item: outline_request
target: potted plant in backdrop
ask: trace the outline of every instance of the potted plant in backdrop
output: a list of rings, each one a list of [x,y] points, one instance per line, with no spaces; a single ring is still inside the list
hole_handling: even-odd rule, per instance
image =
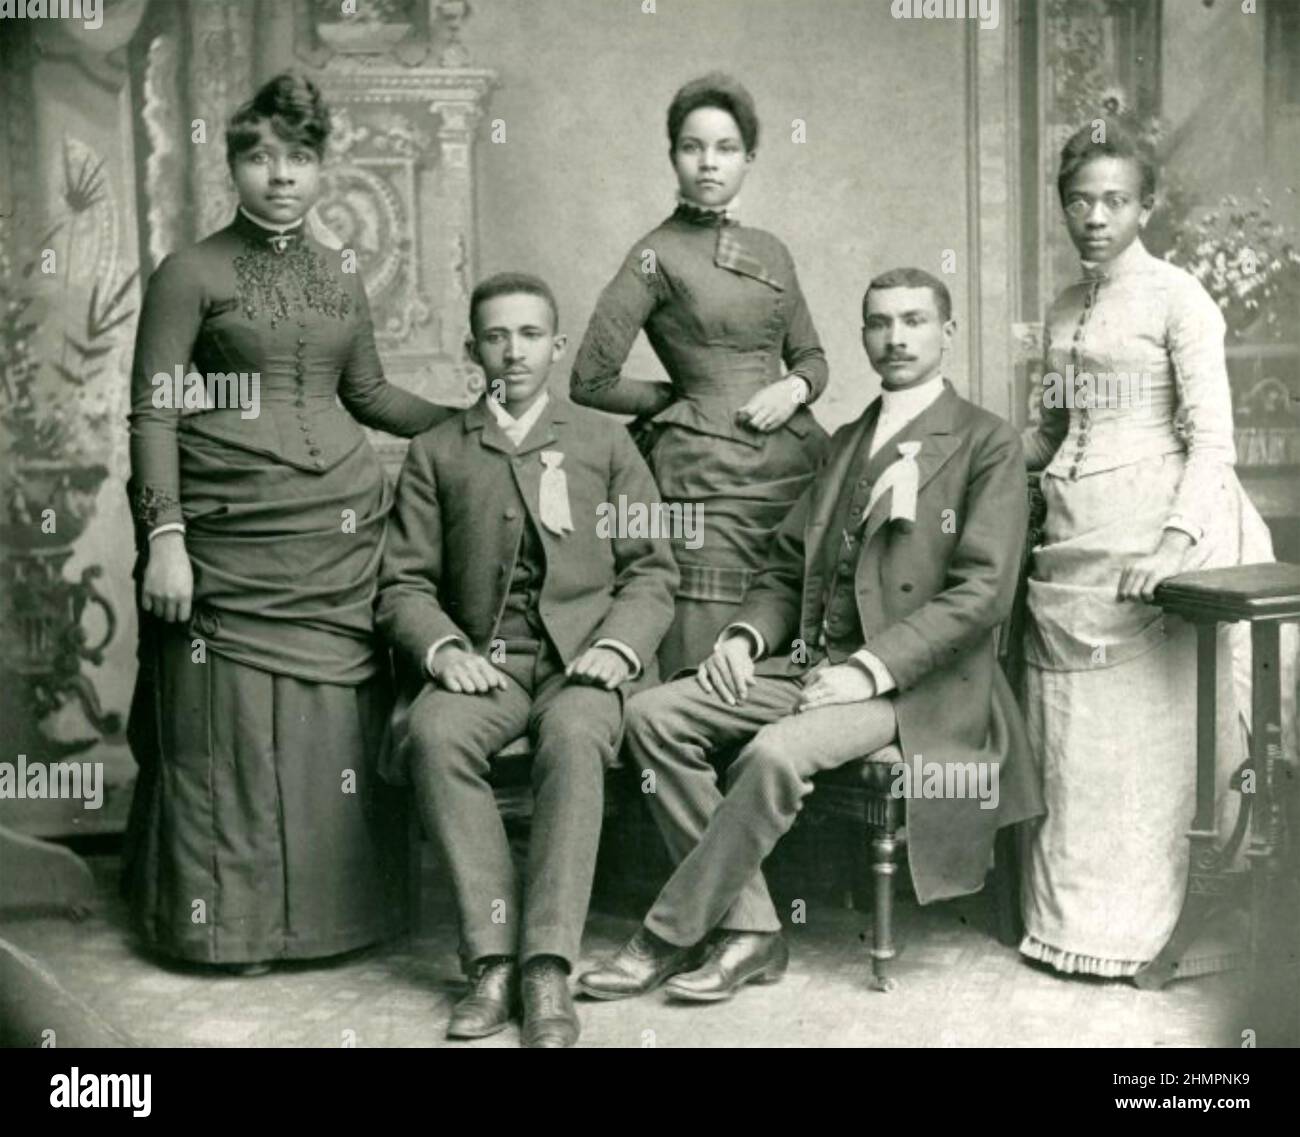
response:
[[[1216,301],[1228,326],[1227,355],[1233,386],[1238,458],[1242,466],[1300,466],[1300,254],[1294,233],[1272,217],[1272,202],[1258,189],[1249,197],[1227,195],[1206,212],[1181,218],[1165,258],[1193,273]]]
[[[95,511],[99,491],[107,475],[113,422],[111,385],[100,381],[123,328],[135,313],[127,302],[136,276],[134,272],[110,290],[93,281],[85,304],[70,284],[78,218],[96,205],[101,188],[99,169],[65,163],[64,216],[38,237],[34,248],[20,250],[13,223],[0,218],[0,459],[4,472],[0,501],[0,720],[7,725],[9,747],[33,760],[75,753],[122,732],[121,715],[104,711],[93,683],[81,670],[84,663],[99,665],[118,622],[111,605],[94,585],[102,566],[87,565],[75,581],[64,576],[64,567]],[[75,699],[95,734],[76,739],[54,738],[48,728],[49,718]],[[104,627],[92,641],[82,624],[88,606],[99,610]],[[40,269],[53,255],[55,287],[40,288]],[[41,358],[39,345],[50,343],[52,330],[58,343]],[[57,314],[62,327],[46,327]]]

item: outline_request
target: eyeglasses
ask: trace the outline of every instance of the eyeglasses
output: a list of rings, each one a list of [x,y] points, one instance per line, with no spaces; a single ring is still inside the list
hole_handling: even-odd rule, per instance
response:
[[[1086,218],[1092,211],[1095,205],[1100,205],[1108,215],[1113,215],[1132,204],[1134,199],[1130,195],[1115,193],[1111,193],[1097,199],[1092,199],[1081,197],[1072,198],[1064,204],[1064,210],[1071,217],[1078,220]]]

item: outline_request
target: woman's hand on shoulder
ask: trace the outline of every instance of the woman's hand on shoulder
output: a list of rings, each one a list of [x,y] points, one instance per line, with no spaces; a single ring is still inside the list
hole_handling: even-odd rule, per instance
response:
[[[797,375],[792,375],[778,382],[772,383],[755,394],[737,413],[737,418],[752,429],[765,433],[775,431],[785,424],[807,400],[809,387],[806,381]]]
[[[142,589],[142,606],[144,610],[167,622],[188,622],[191,615],[193,588],[193,573],[182,535],[177,532],[167,532],[151,540]]]
[[[1181,571],[1192,543],[1190,535],[1179,530],[1165,528],[1160,544],[1154,552],[1133,559],[1122,571],[1117,592],[1118,599],[1151,602],[1157,587],[1164,581]]]

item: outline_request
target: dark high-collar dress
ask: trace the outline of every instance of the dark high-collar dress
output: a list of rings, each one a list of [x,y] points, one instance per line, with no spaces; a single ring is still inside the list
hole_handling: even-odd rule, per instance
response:
[[[130,824],[126,881],[135,921],[147,941],[166,953],[194,960],[231,963],[328,955],[354,948],[402,930],[404,889],[399,830],[375,774],[375,747],[386,717],[388,684],[373,638],[371,611],[389,493],[363,425],[410,437],[451,413],[386,382],[378,359],[363,284],[338,252],[319,243],[302,227],[280,237],[240,214],[229,227],[167,258],[149,280],[138,328],[132,377],[130,494],[144,570],[149,532],[181,521],[194,574],[193,614],[188,627],[141,614],[140,669],[130,723],[131,743],[141,768]],[[213,406],[176,406],[176,369],[215,381]],[[242,389],[246,406],[222,396]]]
[[[659,651],[660,671],[666,677],[697,664],[711,651],[716,636],[737,614],[753,575],[762,567],[771,534],[806,487],[826,450],[827,435],[804,404],[779,430],[762,434],[737,421],[736,413],[758,390],[791,374],[808,382],[808,404],[820,396],[829,380],[825,356],[802,293],[791,256],[781,241],[765,231],[740,225],[720,213],[684,205],[634,245],[600,297],[575,360],[570,391],[575,402],[611,412],[636,415],[651,466],[666,503],[693,511],[671,538],[681,575],[674,622]],[[669,383],[640,382],[622,375],[623,364],[642,329],[669,377]]]

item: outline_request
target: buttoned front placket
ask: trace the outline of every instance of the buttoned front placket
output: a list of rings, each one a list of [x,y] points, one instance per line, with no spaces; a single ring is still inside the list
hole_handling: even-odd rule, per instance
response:
[[[859,522],[869,500],[873,483],[871,478],[864,476],[857,479],[850,500],[835,569],[824,608],[823,619],[818,638],[818,648],[825,651],[830,643],[842,644],[859,636],[861,632],[854,583],[863,529]]]
[[[303,433],[308,455],[313,459],[313,463],[318,469],[324,467],[323,451],[313,436],[312,429],[306,410],[305,369],[305,358],[306,338],[300,334],[297,340],[294,372],[296,387],[295,405],[298,418],[300,431]],[[298,322],[300,333],[305,326],[305,321],[300,318]]]
[[[1085,458],[1091,423],[1091,400],[1087,398],[1086,391],[1079,385],[1079,376],[1083,371],[1081,346],[1087,328],[1095,308],[1102,279],[1092,281],[1085,295],[1079,321],[1074,332],[1070,348],[1074,389],[1071,394],[1077,417],[1072,413],[1072,422],[1077,421],[1078,427],[1075,450],[1068,473],[1071,481],[1078,481],[1081,465]]]

